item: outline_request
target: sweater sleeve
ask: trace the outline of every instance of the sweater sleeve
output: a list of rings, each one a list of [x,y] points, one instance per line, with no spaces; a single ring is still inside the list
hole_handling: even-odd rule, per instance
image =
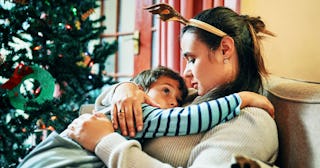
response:
[[[161,168],[169,168],[173,167],[166,163],[164,163],[148,155],[142,151],[141,146],[139,142],[135,140],[128,140],[116,132],[104,137],[97,145],[95,149],[95,154],[109,167],[115,168],[117,167],[121,168],[124,167],[139,168],[144,167],[155,166]]]
[[[144,127],[143,131],[137,133],[136,138],[151,138],[165,136],[170,136],[187,135],[194,134],[206,131],[215,126],[221,123],[229,120],[240,114],[241,97],[236,93],[228,96],[194,105],[190,105],[185,107],[179,107],[167,109],[162,109],[144,104],[142,105],[144,116]]]

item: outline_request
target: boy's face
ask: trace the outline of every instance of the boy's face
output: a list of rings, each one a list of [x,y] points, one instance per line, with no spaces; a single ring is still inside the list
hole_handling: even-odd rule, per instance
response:
[[[178,103],[181,99],[182,94],[180,90],[179,89],[179,83],[178,81],[168,77],[164,76],[157,79],[157,81],[152,84],[151,85],[147,93],[151,98],[152,99],[160,105],[160,108],[166,109],[167,108],[176,107],[179,105]]]

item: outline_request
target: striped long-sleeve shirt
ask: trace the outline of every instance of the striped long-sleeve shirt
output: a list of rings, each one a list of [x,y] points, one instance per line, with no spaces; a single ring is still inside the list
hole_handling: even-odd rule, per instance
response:
[[[206,131],[220,123],[227,121],[240,114],[241,97],[236,93],[228,96],[198,104],[191,105],[184,107],[178,107],[167,109],[162,109],[145,104],[142,105],[144,120],[144,126],[143,131],[137,133],[135,138],[149,138],[165,136],[173,136],[194,134]]]

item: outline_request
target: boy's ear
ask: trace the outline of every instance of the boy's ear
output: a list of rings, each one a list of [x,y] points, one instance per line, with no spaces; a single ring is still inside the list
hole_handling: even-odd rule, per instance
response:
[[[223,59],[229,59],[232,54],[233,56],[233,54],[235,51],[235,47],[233,38],[229,36],[226,36],[222,38],[220,45],[223,57],[225,58]]]

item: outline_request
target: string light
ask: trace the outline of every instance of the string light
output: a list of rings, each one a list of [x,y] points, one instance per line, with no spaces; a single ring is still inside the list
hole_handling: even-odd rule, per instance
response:
[[[57,119],[57,116],[51,116],[51,120],[53,121]]]
[[[73,28],[68,24],[66,24],[65,27],[66,29],[71,30]]]
[[[83,14],[81,16],[81,20],[83,21],[87,19],[94,11],[94,9],[92,8],[90,9]]]
[[[36,51],[37,51],[41,49],[43,47],[39,46],[37,46],[32,49]]]

